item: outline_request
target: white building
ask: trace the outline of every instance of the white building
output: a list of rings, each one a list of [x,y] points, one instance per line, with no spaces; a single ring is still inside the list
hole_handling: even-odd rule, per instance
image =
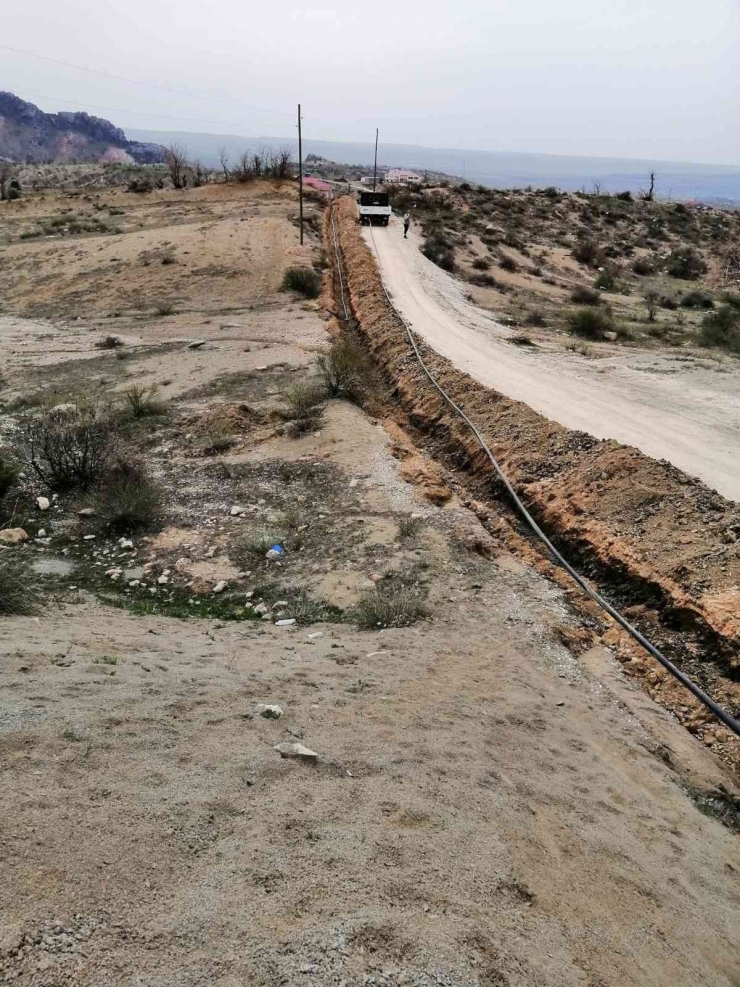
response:
[[[385,181],[387,184],[406,185],[420,185],[423,181],[421,176],[413,172],[400,169],[390,169],[385,176]]]

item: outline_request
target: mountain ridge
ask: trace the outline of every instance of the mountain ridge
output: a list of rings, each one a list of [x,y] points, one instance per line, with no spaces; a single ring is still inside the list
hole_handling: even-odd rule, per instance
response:
[[[82,112],[45,113],[34,104],[6,91],[0,91],[0,158],[17,162],[42,163],[53,161],[107,161],[125,163],[155,163],[164,160],[165,148],[156,143],[129,139],[123,130],[105,119]]]

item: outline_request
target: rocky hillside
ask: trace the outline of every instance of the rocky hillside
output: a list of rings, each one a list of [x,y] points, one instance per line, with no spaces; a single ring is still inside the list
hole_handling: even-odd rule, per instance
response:
[[[128,140],[124,132],[106,120],[81,112],[64,112],[49,114],[9,92],[0,92],[0,158],[26,162],[75,161],[94,161],[154,163],[163,161],[165,150],[161,145]]]

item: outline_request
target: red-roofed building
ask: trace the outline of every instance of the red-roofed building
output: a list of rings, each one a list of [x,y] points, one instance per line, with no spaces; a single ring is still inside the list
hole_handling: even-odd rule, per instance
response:
[[[328,198],[331,191],[331,187],[327,182],[312,176],[305,177],[304,175],[303,182],[304,187],[311,188],[323,194]]]

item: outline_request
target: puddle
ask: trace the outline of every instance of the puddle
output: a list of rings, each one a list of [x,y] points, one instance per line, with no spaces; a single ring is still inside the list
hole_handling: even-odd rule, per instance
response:
[[[66,576],[71,574],[75,568],[75,563],[69,560],[53,558],[43,558],[34,562],[31,567],[33,572],[43,575],[51,575]]]

